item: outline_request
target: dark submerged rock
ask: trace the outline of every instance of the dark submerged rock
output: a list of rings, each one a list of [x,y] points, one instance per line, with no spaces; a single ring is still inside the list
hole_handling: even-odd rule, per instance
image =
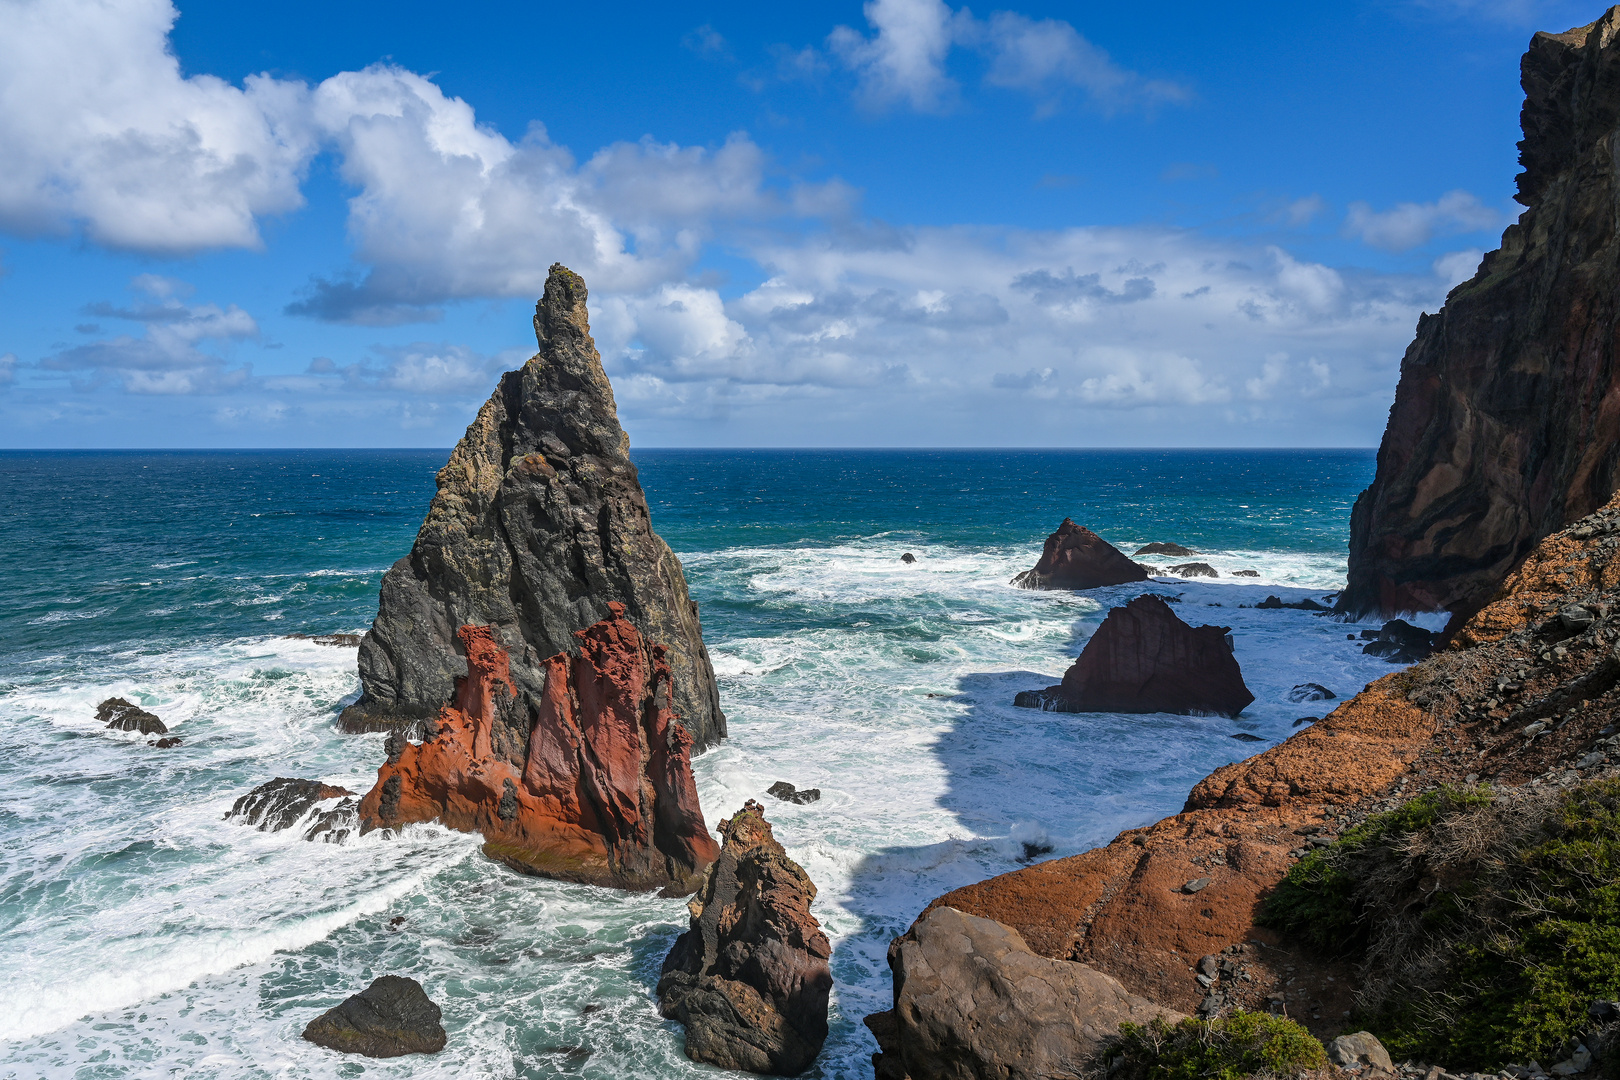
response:
[[[1138,556],[1155,554],[1166,555],[1174,557],[1187,557],[1198,553],[1194,550],[1172,542],[1151,542],[1138,549],[1134,554]]]
[[[801,805],[812,803],[820,799],[820,790],[815,788],[799,790],[793,784],[783,781],[779,781],[772,784],[767,790],[767,794],[781,800]]]
[[[901,561],[907,564],[913,564],[916,562],[916,558],[911,552],[904,552],[901,557]]]
[[[276,832],[295,826],[306,818],[317,804],[331,799],[355,796],[348,789],[314,780],[278,777],[256,788],[237,799],[224,818],[256,827],[259,831]]]
[[[160,738],[151,744],[156,748],[161,749],[173,748],[182,744],[182,738],[178,736],[170,736],[168,737]]]
[[[1295,602],[1283,602],[1278,596],[1268,596],[1264,600],[1254,605],[1256,609],[1291,609],[1324,612],[1332,610],[1329,606],[1317,602],[1307,597]]]
[[[1024,588],[1078,590],[1147,580],[1147,572],[1118,550],[1091,531],[1065,518],[1057,530],[1046,539],[1041,558],[1035,567],[1014,577],[1010,584]]]
[[[691,928],[677,940],[665,962],[657,990],[661,1014],[686,1026],[685,1051],[690,1058],[725,1068],[792,1076],[807,1069],[818,1055],[827,1035],[827,1010],[832,978],[829,966],[830,946],[809,908],[817,892],[802,868],[786,856],[757,804],[751,800],[722,827],[725,844],[690,904]]]
[[[155,715],[120,697],[114,697],[105,700],[98,705],[95,717],[110,729],[139,732],[148,735],[162,735],[168,732],[166,725]]]
[[[464,625],[488,626],[511,656],[511,677],[519,700],[535,711],[544,695],[546,657],[578,651],[575,633],[609,618],[609,603],[620,602],[641,633],[664,646],[673,677],[675,712],[699,749],[717,743],[725,735],[725,721],[698,616],[677,557],[655,532],[608,381],[589,331],[586,286],[580,277],[559,264],[553,265],[533,321],[539,350],[521,369],[506,373],[437,476],[438,490],[410,553],[391,568],[382,583],[377,618],[360,647],[361,698],[342,712],[338,727],[349,732],[420,726],[450,700],[465,663],[457,648],[457,630]]]
[[[1306,683],[1294,686],[1287,694],[1287,699],[1293,703],[1322,700],[1336,700],[1336,694],[1327,688],[1317,683]]]
[[[436,1054],[446,1046],[447,1036],[441,1022],[441,1009],[429,999],[420,983],[410,978],[388,975],[377,979],[366,989],[308,1023],[302,1034],[304,1039],[330,1049],[377,1058],[396,1057],[414,1053]]]
[[[1253,577],[1257,578],[1261,575],[1258,571],[1250,569],[1241,569],[1232,572],[1232,576],[1239,577]]]
[[[1363,649],[1363,653],[1383,658],[1392,663],[1414,663],[1434,653],[1441,635],[1424,630],[1399,619],[1395,619],[1385,623],[1379,631],[1363,631],[1363,638],[1372,638]]]
[[[1159,712],[1237,715],[1255,699],[1242,680],[1227,627],[1209,626],[1193,627],[1182,621],[1160,597],[1148,593],[1110,611],[1059,685],[1016,695],[1014,705],[1070,712]]]
[[[1218,572],[1206,563],[1200,562],[1187,563],[1169,566],[1167,572],[1184,578],[1201,577],[1207,577],[1214,578],[1219,576]]]

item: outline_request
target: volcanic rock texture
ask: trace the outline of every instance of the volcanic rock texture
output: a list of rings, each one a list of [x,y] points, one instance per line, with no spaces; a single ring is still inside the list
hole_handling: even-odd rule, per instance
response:
[[[785,855],[759,805],[751,801],[724,826],[725,845],[690,904],[691,928],[677,940],[665,962],[657,990],[662,1014],[686,1025],[686,1052],[690,1058],[730,1069],[784,1075],[801,1073],[814,1062],[828,1033],[827,1012],[832,979],[829,966],[830,945],[809,909],[817,890],[801,867]]]
[[[447,1034],[441,1025],[441,1009],[429,999],[421,985],[414,979],[396,976],[381,976],[366,989],[308,1023],[302,1035],[304,1039],[336,1051],[380,1058],[395,1057],[413,1053],[437,1053],[445,1047]]]
[[[1077,590],[1142,581],[1149,576],[1144,569],[1091,531],[1065,518],[1057,530],[1046,539],[1041,558],[1033,569],[1020,573],[1010,583],[1023,588]]]
[[[724,737],[725,723],[695,604],[690,600],[679,560],[651,527],[648,508],[588,325],[585,282],[562,265],[553,265],[533,322],[540,350],[521,369],[505,374],[437,477],[438,490],[412,549],[384,577],[377,618],[359,650],[363,696],[339,718],[344,731],[415,727],[451,698],[463,662],[456,649],[456,629],[465,624],[488,626],[510,655],[512,691],[535,706],[545,697],[544,658],[575,649],[574,633],[608,617],[608,603],[618,601],[642,633],[664,645],[673,683],[675,712],[701,749]]]
[[[673,895],[690,892],[719,851],[704,824],[690,764],[691,737],[675,722],[671,706],[671,674],[663,647],[646,643],[619,603],[612,602],[607,619],[577,633],[579,654],[558,653],[542,663],[543,693],[533,713],[516,689],[508,657],[488,627],[463,626],[458,633],[466,651],[467,676],[459,684],[456,699],[427,724],[427,739],[418,746],[396,738],[375,785],[359,804],[363,831],[436,820],[455,830],[483,833],[485,853],[521,871],[559,879],[632,889],[664,888]]]
[[[1620,324],[1620,236],[1617,122],[1620,118],[1620,13],[1614,8],[1592,25],[1559,34],[1537,33],[1521,63],[1523,103],[1517,200],[1529,208],[1469,280],[1453,289],[1440,313],[1422,316],[1405,356],[1373,483],[1353,508],[1348,584],[1339,609],[1357,613],[1449,609],[1455,629],[1489,601],[1503,580],[1539,540],[1601,506],[1620,483],[1620,371],[1616,365],[1616,334]]]
[[[1147,712],[1202,713],[1235,716],[1255,699],[1244,683],[1226,627],[1210,626],[1192,627],[1180,619],[1160,597],[1148,594],[1133,599],[1125,607],[1112,609],[1057,687],[1017,694],[1014,705],[1069,712]]]

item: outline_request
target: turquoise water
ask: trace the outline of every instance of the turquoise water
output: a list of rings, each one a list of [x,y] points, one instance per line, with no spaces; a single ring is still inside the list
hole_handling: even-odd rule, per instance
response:
[[[331,719],[358,690],[353,651],[285,636],[364,629],[383,570],[410,547],[445,451],[0,454],[0,511],[8,540],[7,602],[0,609],[0,934],[0,1076],[701,1076],[651,1002],[659,962],[684,923],[683,903],[518,877],[480,857],[475,839],[423,826],[398,839],[315,845],[220,820],[235,797],[275,775],[319,777],[364,791],[381,757],[380,736],[338,737]],[[858,1019],[887,1004],[886,942],[940,891],[1020,866],[1026,840],[1068,855],[1179,808],[1189,786],[1211,769],[1285,737],[1302,707],[1286,703],[1287,688],[1309,679],[1347,695],[1390,668],[1361,654],[1337,620],[1239,607],[1269,595],[1320,597],[1343,584],[1348,507],[1372,476],[1372,452],[638,451],[656,527],[682,557],[703,617],[733,735],[695,764],[710,824],[779,778],[824,790],[821,803],[770,807],[780,837],[821,888],[815,909],[834,944],[834,1029],[815,1076],[869,1077],[872,1045]],[[1180,596],[1184,619],[1230,625],[1256,703],[1237,721],[1163,716],[1066,716],[1011,709],[1012,694],[1056,679],[1109,607],[1145,589]],[[1155,582],[1082,594],[1022,592],[1006,586],[1066,514],[1127,550],[1153,539],[1183,542],[1221,572],[1252,567],[1261,578]],[[416,976],[443,1007],[451,1047],[437,1058],[382,1062],[341,1059],[296,1037],[308,1019],[384,972]],[[118,693],[158,713],[185,744],[162,752],[94,723],[94,704]]]

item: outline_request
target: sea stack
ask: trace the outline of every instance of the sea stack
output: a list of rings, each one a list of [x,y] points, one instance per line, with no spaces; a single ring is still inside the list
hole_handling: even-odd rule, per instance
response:
[[[455,680],[466,664],[457,647],[457,629],[465,624],[486,627],[509,657],[514,697],[537,711],[546,694],[546,658],[576,650],[576,633],[609,618],[609,605],[616,602],[639,631],[663,647],[673,686],[674,712],[698,749],[716,744],[726,733],[712,667],[703,644],[697,605],[690,599],[680,561],[651,527],[649,510],[616,413],[613,393],[589,331],[586,286],[580,277],[559,264],[552,267],[533,321],[539,350],[521,369],[506,373],[437,476],[438,489],[410,553],[386,573],[377,618],[359,648],[362,697],[343,711],[338,724],[344,731],[416,730],[455,694]]]
[[[1613,346],[1620,326],[1620,234],[1613,219],[1620,183],[1613,139],[1620,102],[1620,9],[1611,8],[1597,23],[1558,34],[1536,33],[1521,63],[1523,102],[1517,201],[1529,208],[1504,232],[1500,249],[1486,255],[1472,278],[1453,289],[1439,313],[1422,316],[1404,359],[1373,483],[1356,502],[1352,517],[1348,583],[1338,609],[1355,614],[1448,610],[1455,629],[1482,607],[1538,541],[1600,507],[1620,483],[1620,371]]]
[[[1021,588],[1060,590],[1088,589],[1147,580],[1148,574],[1144,569],[1089,529],[1078,525],[1066,517],[1057,530],[1047,538],[1041,558],[1035,567],[1014,577],[1010,583]]]
[[[609,602],[609,618],[577,633],[578,653],[558,653],[541,664],[544,691],[533,712],[516,684],[508,656],[489,627],[461,626],[467,676],[459,683],[456,699],[428,723],[420,746],[392,736],[388,759],[359,808],[362,831],[430,821],[485,836],[484,853],[520,871],[546,877],[628,889],[663,888],[669,896],[690,893],[719,852],[703,821],[690,762],[691,736],[674,721],[668,651],[645,640],[618,602]]]
[[[724,1068],[791,1076],[811,1067],[828,1034],[828,1003],[832,984],[829,943],[809,909],[817,891],[805,871],[785,854],[758,804],[751,800],[723,826],[725,845],[690,904],[690,929],[677,940],[665,962],[657,990],[661,1013],[684,1024],[688,1057]]]
[[[1066,712],[1191,713],[1236,716],[1255,699],[1243,681],[1227,627],[1206,625],[1195,628],[1182,621],[1162,598],[1148,593],[1110,611],[1059,685],[1017,694],[1014,705]]]

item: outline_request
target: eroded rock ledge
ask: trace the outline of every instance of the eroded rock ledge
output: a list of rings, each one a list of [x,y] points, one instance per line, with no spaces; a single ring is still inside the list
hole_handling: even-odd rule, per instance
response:
[[[609,618],[577,633],[579,654],[558,653],[543,662],[544,691],[533,709],[515,685],[508,656],[489,627],[460,627],[467,672],[453,700],[429,723],[421,745],[391,737],[389,758],[359,808],[362,831],[432,821],[485,836],[484,852],[520,871],[558,879],[632,889],[663,888],[675,895],[690,892],[719,852],[704,823],[690,764],[691,736],[675,722],[666,649],[646,642],[619,603],[609,603]]]

